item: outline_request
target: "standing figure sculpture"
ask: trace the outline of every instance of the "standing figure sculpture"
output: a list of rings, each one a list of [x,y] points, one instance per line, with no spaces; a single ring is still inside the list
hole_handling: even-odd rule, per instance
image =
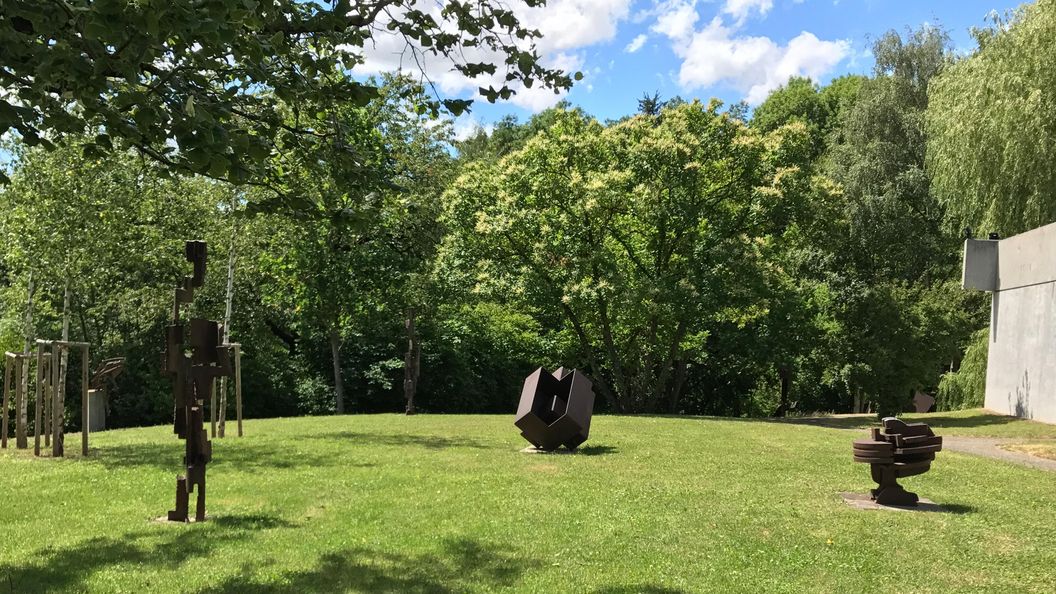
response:
[[[173,323],[167,329],[166,354],[164,364],[165,372],[173,378],[173,391],[175,407],[174,420],[174,432],[186,442],[185,456],[186,474],[177,477],[175,509],[167,513],[170,521],[189,521],[189,494],[197,489],[197,497],[195,521],[205,521],[206,465],[211,459],[211,445],[204,427],[204,406],[210,395],[214,378],[233,374],[228,348],[223,346],[218,322],[196,318],[190,320],[189,337],[190,355],[184,350],[185,328],[180,319],[180,304],[192,302],[194,289],[203,286],[206,268],[207,249],[204,241],[187,241],[185,249],[186,260],[193,263],[193,275],[184,278],[182,286],[175,289]]]

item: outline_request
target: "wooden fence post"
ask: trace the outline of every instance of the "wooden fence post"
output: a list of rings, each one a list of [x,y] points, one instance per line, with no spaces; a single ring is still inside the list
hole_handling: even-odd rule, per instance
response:
[[[53,422],[52,415],[52,400],[51,396],[52,392],[51,377],[53,362],[53,356],[49,351],[44,360],[43,386],[44,444],[45,448],[50,447],[51,442]],[[38,344],[38,349],[42,349],[44,345]]]
[[[26,371],[24,361],[20,358],[15,358],[15,392],[16,422],[16,446],[19,450],[28,448],[27,431],[27,420],[25,416],[25,411],[27,406],[26,399],[26,395],[23,388],[23,383],[24,375]]]
[[[219,395],[218,424],[218,434],[220,438],[225,437],[226,416],[227,398],[227,387],[226,376],[219,378]]]
[[[82,456],[87,457],[89,454],[89,366],[89,346],[85,345],[82,348],[82,418]]]
[[[10,394],[9,390],[11,371],[11,358],[5,353],[5,363],[3,381],[3,416],[0,422],[0,433],[2,433],[2,437],[0,437],[0,447],[6,449],[8,446],[9,418],[10,408]]]
[[[53,355],[52,374],[52,436],[52,457],[64,457],[63,437],[64,413],[64,406],[59,379],[62,365],[62,345],[53,344],[52,351]]]
[[[216,378],[214,378],[209,381],[210,420],[211,426],[211,438],[216,438],[216,424],[217,420],[216,407]]]
[[[43,419],[43,359],[42,348],[38,344],[36,355],[36,369],[34,417],[34,456],[40,456],[41,440],[43,429],[42,425]]]
[[[240,344],[235,344],[235,351],[234,359],[235,367],[235,380],[234,382],[236,406],[237,430],[238,437],[243,437],[242,396],[241,371],[241,348]]]

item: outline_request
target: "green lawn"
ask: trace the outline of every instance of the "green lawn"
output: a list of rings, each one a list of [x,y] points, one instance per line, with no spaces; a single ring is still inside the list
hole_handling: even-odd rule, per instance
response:
[[[139,592],[176,591],[241,592],[387,591],[392,592],[564,592],[647,593],[727,591],[850,592],[1055,591],[1056,580],[1056,474],[948,452],[940,453],[931,473],[905,480],[906,487],[948,507],[950,513],[861,512],[844,506],[837,493],[869,489],[868,467],[851,462],[850,442],[856,433],[796,423],[711,419],[601,416],[595,419],[590,442],[575,456],[526,455],[510,416],[416,416],[379,415],[249,421],[246,437],[213,441],[215,459],[209,470],[210,521],[197,526],[153,523],[170,508],[182,447],[167,427],[106,432],[94,437],[92,458],[38,459],[8,450],[0,455],[0,592],[62,591]],[[995,421],[977,413],[956,417],[962,431],[1010,431],[1025,421]]]
[[[907,414],[901,417],[908,422],[922,421],[928,423],[937,434],[954,436],[1035,439],[1056,439],[1056,425],[1001,415],[982,409],[973,409],[960,411],[919,414]],[[877,423],[876,416],[863,414],[816,417],[790,418],[779,422],[816,425],[829,428],[865,430]]]

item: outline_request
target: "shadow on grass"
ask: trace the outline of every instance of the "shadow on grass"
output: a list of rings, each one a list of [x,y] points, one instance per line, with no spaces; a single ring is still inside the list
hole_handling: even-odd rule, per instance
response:
[[[484,546],[471,538],[445,541],[441,554],[407,555],[355,547],[325,554],[312,569],[284,572],[278,576],[265,571],[266,577],[257,577],[258,570],[266,569],[266,564],[244,564],[239,574],[201,592],[213,594],[229,594],[247,592],[282,594],[345,591],[385,592],[443,594],[467,591],[475,587],[490,591],[513,586],[525,572],[542,567],[541,561],[525,558],[521,555],[497,550],[492,546]]]
[[[330,452],[320,451],[311,453],[300,450],[293,452],[276,444],[254,445],[242,443],[228,447],[222,443],[219,447],[213,440],[213,459],[209,465],[209,469],[226,468],[251,470],[266,469],[291,469],[307,467],[366,467],[374,465],[367,463],[348,463]],[[148,443],[131,444],[93,448],[90,460],[109,468],[125,468],[137,466],[148,466],[163,470],[180,471],[185,448],[182,441],[175,440],[168,444]]]
[[[365,445],[398,446],[414,446],[435,450],[455,448],[491,449],[495,447],[472,439],[462,438],[454,438],[430,435],[365,433],[349,431],[340,431],[307,436],[308,439],[324,439],[328,440],[339,439],[347,440]]]
[[[940,505],[941,511],[956,515],[961,515],[978,512],[976,507],[970,505],[951,503],[945,503]]]
[[[666,588],[662,586],[652,586],[652,584],[642,584],[642,586],[617,586],[593,591],[593,594],[683,594],[686,590],[677,590],[673,588]]]
[[[0,565],[0,592],[30,592],[83,591],[87,580],[94,573],[116,565],[131,565],[144,572],[161,569],[176,569],[190,559],[209,556],[217,545],[245,539],[256,530],[292,527],[291,523],[277,517],[259,514],[222,516],[203,524],[185,525],[170,525],[158,529],[124,534],[118,537],[97,537],[63,548],[46,547],[35,554],[36,564]]]
[[[1020,422],[1019,418],[989,413],[969,416],[958,416],[947,413],[925,413],[909,415],[903,418],[908,422],[926,422],[932,429],[955,428],[967,428],[1003,425]],[[879,420],[873,415],[860,415],[856,416],[818,417],[763,418],[755,419],[730,419],[735,420],[769,422],[783,424],[796,424],[838,429],[866,429],[879,425]]]
[[[600,444],[602,445],[588,445],[580,447],[576,451],[577,455],[588,456],[596,456],[616,453],[619,450],[614,446]]]
[[[208,518],[208,524],[221,528],[239,530],[253,530],[296,527],[295,524],[277,516],[259,513],[247,514],[221,515],[214,517]]]

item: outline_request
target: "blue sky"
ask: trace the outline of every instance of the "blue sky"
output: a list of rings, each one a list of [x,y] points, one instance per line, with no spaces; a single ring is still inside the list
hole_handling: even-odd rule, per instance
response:
[[[538,48],[548,64],[584,72],[585,78],[563,97],[601,119],[614,118],[633,112],[642,93],[658,92],[662,97],[719,98],[729,103],[744,99],[754,104],[791,75],[806,75],[822,83],[842,74],[870,72],[873,62],[869,48],[873,40],[891,28],[901,31],[927,23],[947,28],[957,49],[967,52],[975,46],[968,29],[985,24],[991,10],[1001,13],[1022,3],[1005,0],[614,0],[549,0],[547,7],[537,9],[515,8],[523,22],[544,32]],[[560,99],[534,88],[518,95],[513,101],[492,105],[481,99],[475,103],[472,115],[457,122],[456,129],[463,132],[479,124],[486,125],[509,113],[524,119]],[[443,96],[472,97],[478,83],[449,72],[446,64],[434,62],[425,66]],[[396,49],[382,45],[369,54],[367,67],[391,71]]]

